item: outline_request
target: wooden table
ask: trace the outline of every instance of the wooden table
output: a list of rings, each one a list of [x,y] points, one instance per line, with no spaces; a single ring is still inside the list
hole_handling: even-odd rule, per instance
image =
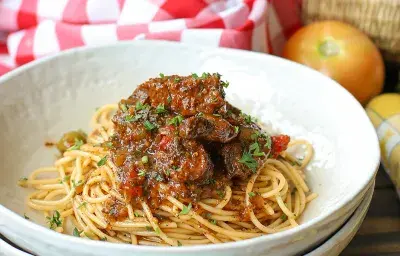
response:
[[[380,169],[377,174],[374,194],[371,203],[369,210],[365,219],[357,234],[348,246],[342,253],[343,256],[354,255],[370,256],[375,255],[395,255],[400,256],[400,201],[391,182],[383,169]]]

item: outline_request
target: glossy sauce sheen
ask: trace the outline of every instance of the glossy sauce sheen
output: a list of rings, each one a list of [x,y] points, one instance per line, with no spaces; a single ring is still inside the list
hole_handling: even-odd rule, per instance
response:
[[[271,136],[264,134],[251,117],[245,114],[225,101],[224,89],[228,84],[220,80],[220,75],[204,73],[201,77],[194,74],[186,77],[176,76],[165,76],[161,74],[159,78],[154,78],[140,85],[129,98],[119,102],[119,109],[113,118],[115,133],[105,145],[110,146],[112,162],[117,166],[118,182],[122,193],[126,195],[134,206],[144,199],[154,210],[169,194],[184,203],[192,203],[197,210],[195,202],[201,198],[220,197],[226,184],[233,185],[236,179],[246,180],[257,169],[267,157],[277,157],[279,153],[285,150],[290,139],[287,135]],[[123,203],[114,198],[107,202],[106,209],[110,217],[119,218],[128,216]],[[225,207],[235,209],[239,208],[245,210],[241,202],[232,201]]]

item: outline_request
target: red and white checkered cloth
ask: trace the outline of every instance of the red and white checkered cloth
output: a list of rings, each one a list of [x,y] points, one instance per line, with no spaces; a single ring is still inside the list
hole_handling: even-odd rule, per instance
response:
[[[0,75],[16,67],[46,55],[54,54],[63,50],[84,45],[100,45],[125,40],[155,39],[177,41],[190,44],[198,44],[210,46],[236,48],[270,53],[279,55],[286,39],[297,29],[301,26],[299,12],[300,0],[0,0]]]

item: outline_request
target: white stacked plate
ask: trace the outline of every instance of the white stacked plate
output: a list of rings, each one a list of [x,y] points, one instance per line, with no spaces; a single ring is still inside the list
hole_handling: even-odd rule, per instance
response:
[[[350,94],[334,81],[319,73],[306,67],[274,56],[230,49],[196,47],[160,41],[137,41],[93,48],[76,49],[31,63],[0,77],[0,232],[18,246],[29,249],[37,255],[128,255],[134,253],[141,256],[162,255],[166,256],[191,254],[211,256],[262,255],[287,255],[304,254],[319,245],[334,234],[356,210],[363,199],[365,208],[359,209],[352,219],[360,217],[369,204],[367,191],[371,188],[379,163],[380,153],[376,133],[362,107]],[[66,131],[81,128],[85,129],[95,108],[105,104],[118,102],[122,98],[130,95],[137,85],[151,77],[156,77],[161,73],[186,75],[191,73],[218,72],[231,83],[226,92],[228,101],[260,119],[267,127],[295,137],[307,138],[313,145],[315,150],[314,158],[306,172],[306,180],[311,190],[319,196],[309,204],[300,220],[300,225],[290,230],[236,242],[201,246],[162,248],[100,242],[59,234],[21,217],[25,213],[39,223],[43,216],[31,211],[25,204],[26,191],[16,186],[18,179],[29,174],[33,169],[53,163],[53,155],[41,146],[48,138],[57,138]],[[349,225],[354,228],[360,220]]]

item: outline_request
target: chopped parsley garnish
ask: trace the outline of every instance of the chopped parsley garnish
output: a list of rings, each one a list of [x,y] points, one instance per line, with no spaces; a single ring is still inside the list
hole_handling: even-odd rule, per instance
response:
[[[242,156],[238,163],[240,163],[244,164],[255,173],[258,165],[257,161],[255,160],[250,152],[244,151]]]
[[[252,121],[252,117],[249,115],[242,113],[242,115],[246,123],[250,124]]]
[[[156,234],[160,235],[161,232],[159,228],[157,226],[155,230]]]
[[[201,78],[203,78],[204,79],[209,77],[210,75],[210,73],[203,72]]]
[[[66,150],[68,151],[75,150],[79,150],[82,145],[84,144],[82,140],[79,140],[75,138],[75,144]]]
[[[150,226],[146,226],[146,230],[149,231],[153,231],[153,228]]]
[[[134,211],[134,216],[137,217],[142,217],[139,213],[135,212]]]
[[[144,105],[139,101],[137,101],[135,105],[135,110],[138,111],[146,109],[150,107],[148,104],[144,104]]]
[[[83,183],[82,180],[80,180],[77,182],[74,181],[76,180],[72,180],[73,187],[75,188],[79,186]]]
[[[288,220],[287,219],[287,215],[285,214],[283,214],[279,217],[284,221]]]
[[[158,128],[157,127],[156,125],[147,120],[143,123],[143,124],[146,129],[146,130],[151,131],[154,129]]]
[[[102,237],[104,238],[100,238],[101,241],[107,241],[107,237]]]
[[[156,180],[160,182],[164,181],[164,178],[159,174],[158,173],[155,177]]]
[[[65,175],[63,179],[63,182],[67,182],[70,178],[70,175]]]
[[[164,104],[159,104],[156,109],[156,113],[158,114],[162,114],[167,112],[167,110],[165,108]]]
[[[249,197],[254,197],[256,194],[254,192],[250,192],[248,193]]]
[[[75,227],[73,231],[73,236],[80,237],[80,235],[81,231],[80,233],[76,227]]]
[[[266,138],[265,136],[266,142],[264,146],[270,149],[272,148],[272,141],[270,136],[266,136]]]
[[[139,120],[142,116],[141,114],[137,114],[133,116],[131,115],[129,115],[125,116],[125,121],[130,122],[135,122]]]
[[[158,75],[162,78],[164,78],[166,76],[162,73],[161,73]]]
[[[188,206],[183,205],[183,207],[180,213],[178,214],[181,215],[185,215],[189,213],[192,207],[192,205],[190,202]]]
[[[219,114],[213,114],[213,116],[220,117],[222,116]]]
[[[225,88],[227,88],[229,86],[229,82],[225,81],[227,82],[224,81],[220,81],[221,85]]]
[[[120,107],[123,112],[126,112],[128,109],[127,105],[125,104],[120,104]]]
[[[253,151],[253,156],[265,156],[265,153],[261,151],[260,152],[260,147],[258,143],[259,142],[255,142],[249,146],[251,147],[249,148],[250,152]]]
[[[219,190],[216,191],[217,195],[221,198],[224,198],[225,194],[223,191]]]
[[[78,207],[78,209],[79,209],[83,207],[85,207],[86,209],[87,202],[85,202],[81,203]]]
[[[172,101],[172,97],[169,95],[167,98],[167,102],[170,103]]]
[[[182,245],[183,244],[179,241],[177,241],[178,246],[181,247]]]
[[[196,73],[192,73],[192,75],[191,76],[196,79],[198,79],[199,78],[197,74]]]
[[[112,142],[108,142],[104,144],[107,145],[105,146],[109,148],[113,147],[113,143]]]
[[[24,212],[24,218],[28,220],[30,219]]]
[[[97,164],[98,167],[100,167],[106,164],[107,156],[105,156],[99,160]]]
[[[144,177],[146,175],[146,171],[144,170],[139,170],[138,175],[142,177]]]
[[[195,115],[198,117],[203,117],[204,115],[204,113],[200,112],[199,112]]]
[[[49,225],[51,229],[55,229],[57,227],[61,227],[62,225],[62,220],[60,218],[60,213],[56,210],[53,214],[53,216],[51,217],[47,216],[46,218],[48,221]]]
[[[24,182],[28,180],[28,178],[26,177],[21,177],[19,180],[19,181]]]
[[[210,219],[209,222],[215,225],[217,224],[217,221],[214,219]]]
[[[171,171],[170,170],[166,170],[165,173],[167,176],[170,176]]]
[[[212,178],[207,179],[204,183],[206,185],[212,185],[216,184],[216,180]]]
[[[235,129],[235,133],[238,133],[239,132],[239,128],[240,127],[236,126],[233,128]]]
[[[144,156],[141,158],[141,162],[145,164],[148,163],[149,158],[147,157],[149,156]]]
[[[180,82],[181,80],[179,77],[175,77],[174,80],[174,82]]]
[[[174,125],[177,126],[183,121],[183,117],[180,115],[178,115],[174,117],[168,121],[169,126],[170,125]]]

